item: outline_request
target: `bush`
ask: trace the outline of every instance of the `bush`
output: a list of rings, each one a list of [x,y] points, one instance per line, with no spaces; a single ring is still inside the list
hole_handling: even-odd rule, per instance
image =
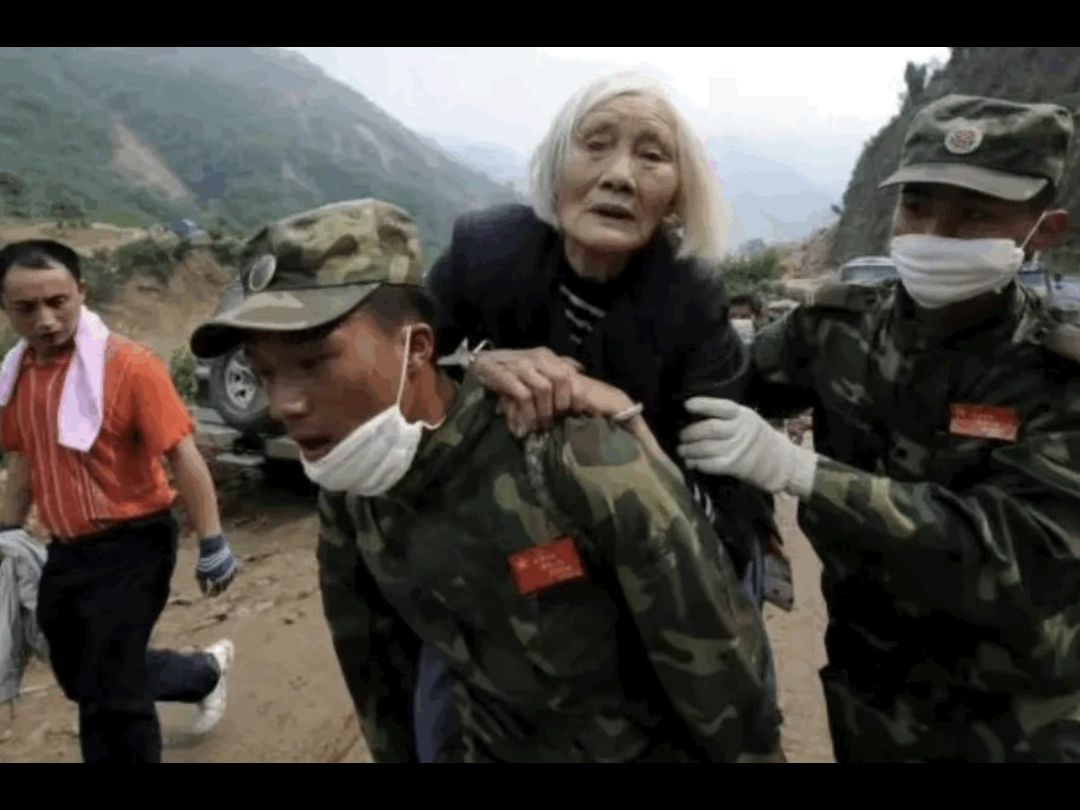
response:
[[[149,277],[167,283],[177,260],[177,251],[173,251],[149,238],[145,238],[123,245],[114,252],[113,259],[120,281],[124,282],[133,277],[140,275]]]
[[[763,291],[769,283],[780,278],[782,274],[779,255],[774,248],[767,248],[754,255],[729,259],[723,263],[722,268],[729,297]]]
[[[177,263],[184,254],[181,250],[172,250],[147,237],[121,246],[112,252],[100,249],[83,262],[83,277],[88,289],[88,304],[95,306],[108,302],[132,277],[145,276],[167,284]]]
[[[171,356],[169,366],[171,378],[176,389],[185,402],[190,403],[194,401],[197,392],[198,384],[196,371],[197,361],[193,354],[185,347],[179,347]]]
[[[224,239],[216,239],[209,245],[209,249],[216,262],[223,267],[235,266],[239,258],[242,247],[241,243],[234,239],[226,238]]]
[[[87,287],[87,304],[91,307],[96,307],[109,301],[117,287],[116,268],[112,261],[108,251],[104,249],[98,249],[88,258],[84,258],[82,262],[82,278]]]

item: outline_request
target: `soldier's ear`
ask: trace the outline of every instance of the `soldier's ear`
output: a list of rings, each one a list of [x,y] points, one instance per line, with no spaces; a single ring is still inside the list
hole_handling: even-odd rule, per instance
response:
[[[1037,253],[1059,244],[1067,235],[1069,228],[1069,216],[1067,211],[1059,209],[1047,212],[1037,230],[1032,236],[1028,246]]]
[[[409,341],[409,358],[407,362],[410,376],[418,373],[426,367],[433,364],[435,357],[435,334],[430,325],[422,322],[415,322],[411,325],[411,335]]]

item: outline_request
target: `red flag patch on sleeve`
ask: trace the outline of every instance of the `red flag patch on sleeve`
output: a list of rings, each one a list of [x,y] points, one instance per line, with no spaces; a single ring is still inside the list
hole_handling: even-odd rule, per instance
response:
[[[986,405],[964,404],[952,404],[950,408],[950,433],[975,438],[986,438],[1013,442],[1017,438],[1020,420],[1018,412],[1012,408]]]
[[[508,559],[510,570],[519,594],[531,594],[566,581],[585,578],[585,572],[572,537],[564,536],[547,543],[533,546],[510,555]]]

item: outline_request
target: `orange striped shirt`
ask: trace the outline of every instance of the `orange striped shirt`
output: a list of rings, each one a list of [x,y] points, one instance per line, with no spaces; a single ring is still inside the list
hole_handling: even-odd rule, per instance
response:
[[[42,362],[29,349],[25,352],[14,392],[7,405],[0,410],[0,444],[5,452],[25,454],[29,462],[31,497],[43,526],[51,535],[69,539],[100,531],[117,522],[140,517],[171,507],[177,494],[170,484],[161,458],[194,429],[193,420],[174,387],[166,365],[145,347],[123,336],[109,335],[104,374],[104,420],[98,438],[86,454],[63,447],[58,443],[58,414],[65,376],[74,351]]]

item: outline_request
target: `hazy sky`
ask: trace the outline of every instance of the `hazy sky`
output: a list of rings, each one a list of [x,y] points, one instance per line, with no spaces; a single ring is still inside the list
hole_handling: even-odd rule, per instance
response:
[[[635,68],[667,83],[680,107],[702,134],[744,138],[762,155],[790,162],[813,180],[830,184],[847,179],[863,144],[879,130],[897,110],[906,62],[948,61],[948,48],[288,48],[306,56],[335,78],[351,85],[414,131],[500,144],[527,156],[564,100],[587,80],[613,70]]]

